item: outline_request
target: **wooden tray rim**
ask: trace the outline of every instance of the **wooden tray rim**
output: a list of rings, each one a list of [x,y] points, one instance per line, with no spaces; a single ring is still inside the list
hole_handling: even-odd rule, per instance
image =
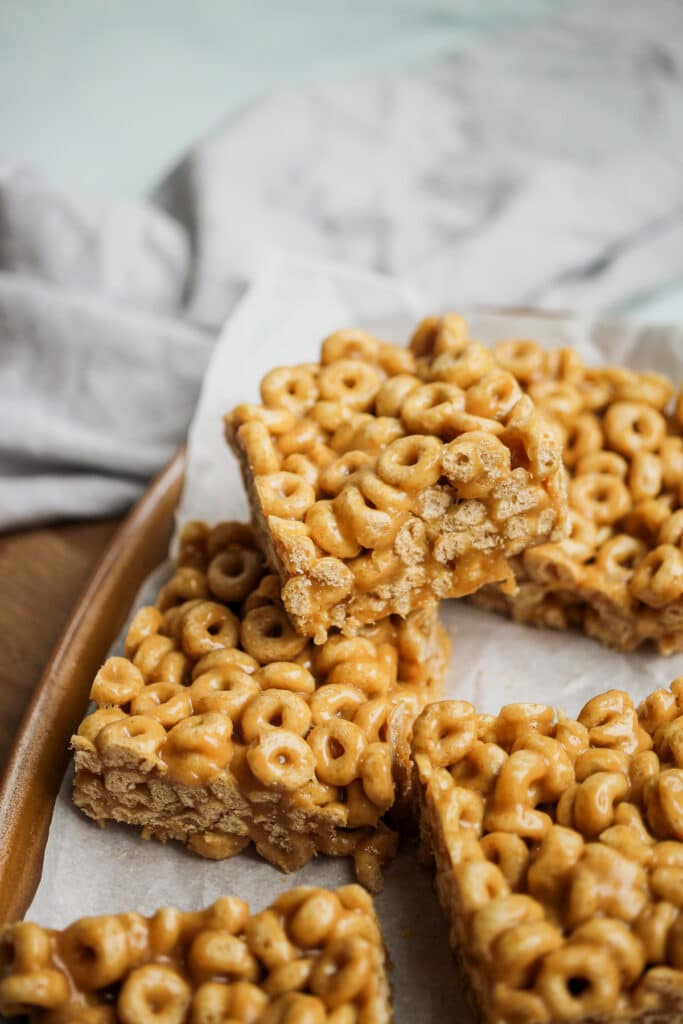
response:
[[[86,709],[91,681],[124,624],[134,598],[147,575],[165,559],[184,478],[185,452],[183,447],[154,480],[116,532],[98,562],[52,652],[21,721],[0,784],[0,925],[23,917],[37,890],[54,806],[69,759],[68,744]]]

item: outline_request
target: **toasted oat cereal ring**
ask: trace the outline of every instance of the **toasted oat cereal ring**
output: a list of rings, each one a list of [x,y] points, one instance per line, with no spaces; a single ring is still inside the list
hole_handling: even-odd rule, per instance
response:
[[[184,567],[177,570],[169,582],[162,587],[157,598],[156,605],[163,613],[172,607],[190,600],[207,598],[209,594],[206,578],[204,573],[196,569]]]
[[[275,516],[287,519],[302,519],[315,500],[315,492],[312,486],[305,480],[292,473],[283,471],[255,477],[254,481],[264,516]]]
[[[577,416],[570,418],[566,425],[567,434],[563,450],[563,459],[566,466],[571,467],[577,466],[582,459],[588,458],[602,452],[603,444],[603,437],[599,419],[594,413],[584,412]]]
[[[255,588],[262,573],[263,563],[260,553],[252,549],[233,544],[213,557],[207,569],[207,579],[212,592],[221,602],[240,602]]]
[[[561,929],[548,922],[531,922],[512,927],[501,935],[496,942],[493,963],[493,972],[513,987],[523,988],[529,985],[538,966],[543,957],[562,946],[564,941]]]
[[[168,778],[187,786],[207,785],[228,765],[232,757],[232,721],[227,715],[217,712],[204,712],[182,720],[171,729],[162,750],[162,757],[168,767]]]
[[[373,508],[366,500],[360,489],[352,483],[346,485],[333,501],[333,510],[342,523],[348,523],[351,533],[360,546],[371,549],[387,546],[391,543],[398,528],[396,521],[389,513]]]
[[[322,677],[327,675],[335,665],[342,662],[364,660],[371,660],[376,657],[376,648],[374,643],[365,637],[346,637],[340,634],[332,634],[323,646],[313,648],[314,670],[315,674]]]
[[[288,992],[279,996],[267,1006],[263,1014],[259,1017],[258,1024],[325,1024],[327,1018],[323,1003],[317,998],[309,994],[298,992]]]
[[[132,659],[133,663],[141,672],[146,681],[156,680],[163,677],[162,667],[168,656],[177,650],[175,640],[170,637],[157,634],[144,639],[139,646]]]
[[[273,688],[308,695],[312,695],[316,687],[315,678],[305,666],[290,662],[285,661],[281,662],[274,662],[263,666],[254,674],[254,678],[263,691]]]
[[[78,737],[94,745],[97,736],[104,727],[112,722],[120,720],[127,717],[125,713],[119,706],[113,707],[99,708],[85,717],[79,726],[77,733]]]
[[[260,475],[277,472],[281,469],[288,469],[289,467],[282,465],[281,456],[266,426],[260,421],[254,420],[240,426],[237,432],[238,443],[245,455],[246,461],[253,475]]]
[[[322,443],[325,436],[320,426],[313,420],[308,417],[294,424],[296,425],[278,440],[278,450],[284,456],[297,453],[307,453],[313,451]]]
[[[490,493],[497,481],[511,472],[511,454],[509,449],[497,438],[485,432],[476,431],[454,439],[442,448],[441,458],[443,471],[448,480],[456,487],[458,495],[464,498],[481,498]]]
[[[604,543],[600,548],[595,559],[597,567],[612,579],[625,580],[630,579],[635,568],[645,555],[647,551],[646,545],[641,541],[627,534],[617,534]]]
[[[70,994],[69,982],[63,971],[48,967],[52,954],[50,939],[48,933],[36,925],[23,922],[7,927],[0,942],[0,961],[9,968],[0,981],[0,1004],[6,1013],[13,1015],[22,1009],[31,1007],[34,1012],[62,1008],[69,1002]]]
[[[239,634],[239,621],[229,609],[215,602],[205,601],[194,607],[185,615],[181,630],[181,643],[184,651],[191,657],[197,659],[211,652],[223,648],[233,648],[237,645]]]
[[[436,767],[444,767],[454,764],[466,756],[472,749],[477,739],[477,718],[475,708],[465,701],[441,701],[429,705],[421,714],[415,723],[413,743],[416,753],[426,753]]]
[[[360,553],[361,547],[353,532],[351,524],[345,520],[343,516],[339,516],[332,501],[319,500],[307,512],[305,522],[309,533],[312,539],[324,552],[337,558],[344,559],[354,558]]]
[[[328,465],[320,475],[320,487],[321,491],[332,496],[336,496],[354,474],[364,467],[372,464],[374,460],[371,454],[365,451],[357,450],[352,450],[346,452]]]
[[[240,546],[259,550],[259,544],[254,526],[250,523],[231,521],[218,522],[210,529],[206,543],[207,553],[209,561],[218,553],[236,544]]]
[[[362,785],[365,794],[372,804],[383,812],[387,810],[393,805],[395,798],[395,789],[392,768],[392,754],[390,744],[382,742],[368,743],[360,756],[359,768]]]
[[[638,451],[633,456],[629,473],[628,481],[634,503],[636,503],[657,497],[662,487],[662,462],[658,454],[648,451]]]
[[[590,474],[612,475],[624,481],[628,470],[628,464],[624,458],[615,452],[605,451],[598,451],[583,456],[579,458],[574,468],[574,476]]]
[[[623,518],[631,509],[631,497],[628,489],[623,482],[616,477],[601,473],[578,475],[570,481],[569,492],[571,505],[583,515],[600,525],[610,525]]]
[[[247,749],[247,762],[255,777],[266,787],[281,790],[294,791],[314,778],[315,766],[315,757],[308,743],[296,733],[281,729],[271,729],[260,733]]]
[[[503,368],[511,373],[521,382],[526,385],[530,384],[543,375],[546,355],[542,348],[534,341],[529,339],[510,339],[498,342],[493,349],[494,358]]]
[[[277,368],[271,371],[262,379],[260,389],[263,403],[268,406],[278,408],[284,408],[298,416],[305,414],[314,404],[318,396],[318,391],[313,374],[303,366]]]
[[[332,718],[325,723],[315,726],[307,738],[314,756],[316,775],[323,783],[335,786],[345,786],[358,776],[358,766],[360,757],[366,742],[365,737],[361,730],[353,723],[340,718]]]
[[[659,609],[676,600],[683,594],[683,554],[680,549],[671,545],[662,544],[648,553],[638,565],[633,574],[630,584],[630,591],[636,598],[651,607]]]
[[[468,389],[479,381],[489,372],[494,369],[494,362],[490,352],[482,343],[468,339],[464,345],[458,345],[455,350],[436,351],[439,346],[438,339],[435,348],[435,357],[427,372],[428,379],[453,384],[463,389]]]
[[[244,709],[240,725],[243,738],[248,743],[255,739],[264,729],[281,728],[305,737],[311,725],[311,711],[304,698],[287,690],[270,689],[255,696]]]
[[[384,695],[395,682],[395,667],[385,662],[379,661],[376,655],[372,660],[351,660],[336,664],[331,670],[327,680],[328,684],[339,684],[355,687],[365,693],[366,697],[372,698]]]
[[[359,360],[343,359],[332,363],[325,364],[319,373],[318,384],[321,398],[325,400],[336,401],[360,411],[367,410],[372,404],[382,382],[382,376],[376,368]]]
[[[524,881],[529,863],[529,851],[526,843],[516,834],[499,831],[494,831],[483,836],[480,840],[481,849],[486,859],[498,867],[512,891],[518,889]]]
[[[307,639],[298,636],[294,631],[283,608],[275,605],[263,605],[251,609],[243,619],[240,628],[241,644],[250,655],[263,664],[274,661],[290,661],[295,659],[307,645]]]
[[[661,414],[643,403],[620,401],[612,404],[605,414],[603,422],[606,438],[609,447],[631,458],[639,451],[653,451],[660,446],[666,434],[666,422]]]
[[[379,478],[374,472],[367,470],[360,470],[354,482],[367,502],[381,511],[397,514],[409,510],[411,503],[411,495]]]
[[[381,452],[377,460],[377,474],[385,483],[407,490],[420,490],[436,483],[441,474],[441,454],[443,446],[438,438],[420,435],[409,435],[394,441]]]
[[[408,394],[401,408],[401,417],[408,431],[414,434],[429,434],[447,438],[455,436],[458,432],[454,424],[459,413],[465,412],[465,391],[454,385],[441,382],[433,382],[416,388]]]
[[[372,947],[366,940],[357,935],[351,935],[331,942],[316,960],[312,969],[310,983],[312,991],[321,998],[330,1010],[352,1003],[361,993],[373,968]]]
[[[181,685],[165,681],[161,681],[147,686],[132,700],[130,709],[132,715],[144,715],[158,720],[167,730],[182,719],[192,714],[193,710],[188,688]]]
[[[159,1024],[183,1024],[192,999],[191,987],[178,971],[169,964],[148,963],[133,970],[123,984],[117,1000],[117,1015],[122,1024],[141,1024],[141,1022],[153,1021]]]
[[[401,374],[389,378],[383,383],[378,392],[375,403],[376,414],[380,416],[398,418],[404,401],[411,392],[421,385],[420,379],[410,374]]]
[[[196,677],[187,691],[196,713],[218,712],[228,715],[234,722],[239,719],[246,704],[261,691],[255,676],[247,674],[236,665],[225,664],[208,670]]]
[[[553,1018],[562,1020],[578,1019],[610,1010],[614,1005],[620,989],[619,971],[609,952],[591,943],[566,944],[547,955],[543,960],[534,990],[542,997]]]
[[[153,606],[147,606],[139,609],[132,620],[127,633],[125,644],[125,658],[131,658],[144,640],[161,632],[164,624],[164,617],[160,610]]]
[[[522,392],[515,378],[511,373],[501,369],[491,371],[483,376],[481,380],[469,387],[466,394],[466,412],[476,416],[501,421],[505,420],[521,397]]]
[[[310,704],[312,720],[315,725],[322,724],[333,718],[337,717],[352,721],[357,711],[367,701],[367,695],[360,689],[350,684],[326,684],[318,688],[312,695]]]
[[[281,435],[289,431],[296,424],[296,418],[292,413],[285,409],[272,408],[256,404],[240,403],[226,419],[229,428],[238,427],[245,423],[255,420],[264,424],[268,429],[269,433],[276,435]]]
[[[673,545],[680,548],[683,544],[683,509],[678,509],[662,523],[658,536],[658,544],[669,545]]]
[[[259,978],[259,966],[247,943],[244,939],[224,930],[215,928],[204,928],[194,939],[188,953],[188,963],[193,980],[199,983],[221,979],[231,981],[243,980],[253,982]]]
[[[299,952],[290,942],[280,917],[273,909],[267,909],[252,916],[246,926],[246,937],[250,950],[267,969],[271,971],[296,961]]]
[[[220,1024],[227,1021],[248,1022],[256,1021],[268,1003],[268,994],[256,985],[249,982],[238,981],[231,984],[216,982],[206,982],[198,987],[193,998],[191,1018],[192,1024]]]
[[[377,698],[373,700],[367,700],[358,708],[353,720],[364,734],[368,742],[386,741],[388,737],[391,708],[387,698]]]
[[[580,394],[572,384],[562,381],[542,381],[530,385],[528,391],[529,395],[537,406],[545,413],[565,424],[569,425],[578,417],[582,410],[583,402]]]
[[[236,648],[224,648],[210,652],[201,658],[193,667],[192,675],[195,679],[207,671],[228,665],[235,666],[248,674],[254,673],[259,667],[259,663],[247,653]]]
[[[319,889],[307,889],[302,886],[298,893],[302,897],[298,904],[293,906],[287,916],[287,930],[291,940],[302,949],[322,948],[335,923],[341,914],[342,908],[338,895],[331,891]]]
[[[75,983],[82,992],[90,992],[110,985],[120,980],[128,970],[131,964],[127,933],[122,921],[116,915],[83,918],[68,926],[59,938],[58,945],[59,954]]]
[[[95,745],[105,760],[109,751],[126,750],[135,758],[155,758],[166,739],[166,733],[161,723],[147,716],[135,715],[113,721],[102,728],[95,739]]]
[[[355,329],[345,329],[334,333],[325,339],[321,347],[321,361],[322,365],[337,364],[341,361],[358,360],[369,362],[376,362],[380,348],[380,341],[365,332]]]
[[[128,659],[120,657],[111,657],[106,661],[97,674],[90,690],[90,699],[95,701],[99,705],[124,705],[130,702],[146,685],[141,671],[132,663]]]

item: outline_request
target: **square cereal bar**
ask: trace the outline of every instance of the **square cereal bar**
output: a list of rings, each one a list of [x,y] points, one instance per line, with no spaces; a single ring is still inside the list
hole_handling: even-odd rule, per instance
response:
[[[7,1017],[26,1016],[36,1024],[231,1024],[391,1024],[392,1014],[386,954],[370,896],[356,884],[335,890],[301,887],[282,894],[269,908],[252,915],[245,900],[223,896],[203,911],[158,910],[149,919],[136,912],[81,918],[60,932],[24,921],[0,929],[0,1013]]]
[[[318,852],[354,856],[358,877],[372,890],[381,886],[381,865],[394,851],[397,836],[387,821],[398,822],[407,807],[411,776],[409,746],[414,717],[427,702],[440,695],[449,652],[448,638],[433,609],[414,612],[407,620],[385,619],[352,639],[335,635],[319,648],[294,632],[280,603],[278,582],[266,571],[252,526],[225,522],[211,530],[199,522],[184,527],[176,574],[159,593],[157,606],[138,610],[128,630],[124,657],[109,658],[95,678],[90,695],[97,708],[86,716],[71,744],[75,752],[74,802],[91,818],[137,825],[145,838],[182,840],[196,853],[216,860],[231,856],[252,843],[263,857],[288,872],[301,866]]]
[[[298,633],[322,642],[332,626],[352,636],[362,625],[395,613],[403,615],[444,598],[468,595],[486,583],[513,579],[508,559],[531,546],[564,535],[566,507],[565,480],[559,443],[510,373],[499,368],[485,346],[468,338],[464,320],[453,315],[421,323],[406,350],[356,330],[341,331],[324,340],[319,363],[272,370],[261,382],[262,405],[241,404],[226,417],[226,435],[240,462],[254,517],[268,560],[282,581],[282,602]]]
[[[522,622],[559,628],[576,626],[610,646],[627,652],[650,640],[664,655],[683,649],[683,398],[663,376],[616,367],[588,368],[573,350],[545,351],[532,340],[503,341],[493,349],[498,362],[512,373],[557,430],[569,476],[570,538],[522,553],[514,563],[519,591],[505,595],[497,587],[488,587],[475,598],[477,604],[503,611]]]
[[[424,849],[434,848],[439,899],[450,923],[450,940],[482,1024],[550,1024],[557,1021],[651,1024],[683,1018],[683,678],[651,694],[637,710],[627,693],[613,689],[590,700],[575,721],[542,704],[515,704],[503,708],[497,717],[480,714],[467,702],[443,701],[424,710],[415,723],[413,747]]]

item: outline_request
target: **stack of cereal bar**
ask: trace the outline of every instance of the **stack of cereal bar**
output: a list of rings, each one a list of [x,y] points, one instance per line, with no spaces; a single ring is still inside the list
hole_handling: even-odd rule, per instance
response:
[[[510,372],[500,368],[484,346],[468,338],[464,321],[452,316],[422,324],[406,350],[356,331],[339,332],[323,342],[320,363],[271,371],[261,383],[262,405],[241,405],[227,417],[227,434],[240,459],[256,524],[185,525],[176,574],[160,593],[156,607],[139,610],[127,635],[125,658],[110,658],[92,684],[96,709],[86,717],[73,741],[76,765],[74,796],[79,807],[100,822],[111,819],[140,827],[145,837],[180,840],[204,857],[225,858],[253,843],[260,855],[285,870],[295,870],[317,853],[353,855],[358,878],[374,891],[382,885],[381,867],[396,847],[396,828],[411,817],[410,739],[415,716],[440,694],[448,659],[448,640],[436,617],[439,598],[471,593],[486,582],[515,585],[510,560],[531,545],[562,537],[566,519],[565,477],[558,440]]]
[[[493,349],[495,357],[508,370],[553,425],[562,444],[563,456],[569,475],[570,536],[565,540],[540,546],[514,560],[518,589],[505,595],[499,588],[488,587],[475,599],[481,604],[506,612],[521,622],[558,628],[577,626],[612,647],[629,652],[649,640],[665,655],[683,649],[683,393],[674,394],[671,384],[660,375],[617,367],[594,368],[585,366],[577,353],[570,350],[545,351],[531,340],[501,342]]]

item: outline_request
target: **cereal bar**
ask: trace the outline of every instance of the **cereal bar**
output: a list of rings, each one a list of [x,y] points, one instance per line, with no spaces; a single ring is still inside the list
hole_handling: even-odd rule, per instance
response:
[[[268,908],[252,915],[245,900],[223,896],[204,911],[183,911],[165,907],[147,918],[136,912],[81,918],[59,932],[26,922],[6,926],[0,933],[0,1013],[7,1017],[26,1016],[35,1024],[221,1024],[391,1024],[391,998],[384,947],[370,896],[356,884],[333,890],[303,887],[284,893]]]
[[[563,445],[565,463],[569,474],[570,538],[525,552],[514,562],[519,588],[514,596],[489,586],[475,597],[476,603],[509,613],[520,622],[561,628],[576,626],[614,648],[629,651],[650,640],[664,655],[683,649],[683,394],[674,395],[672,385],[660,375],[616,367],[588,368],[573,350],[546,351],[531,340],[503,341],[494,348],[495,357],[515,378],[552,422]]]
[[[316,853],[354,856],[358,877],[373,891],[381,887],[381,865],[393,852],[397,838],[387,819],[399,820],[407,805],[410,777],[409,741],[415,714],[440,693],[449,651],[448,638],[433,609],[416,611],[406,619],[386,619],[350,638],[335,635],[319,648],[295,633],[281,605],[277,580],[267,572],[252,526],[227,522],[210,529],[203,523],[190,523],[184,528],[175,576],[161,589],[156,606],[139,609],[128,630],[124,657],[111,657],[96,675],[90,695],[97,708],[86,716],[71,743],[75,753],[74,801],[86,814],[100,822],[110,819],[140,827],[145,838],[183,840],[196,854],[215,859],[227,858],[253,843],[261,856],[287,871],[300,867]]]
[[[454,315],[421,323],[407,350],[355,330],[340,331],[323,341],[319,363],[272,370],[261,382],[261,404],[241,404],[226,417],[226,436],[239,458],[255,521],[270,563],[282,581],[282,602],[298,634],[323,642],[332,626],[354,636],[363,624],[433,604],[439,599],[467,595],[489,582],[514,581],[508,559],[533,545],[564,536],[566,511],[565,479],[559,444],[511,373],[499,367],[486,347],[468,338],[465,321]]]
[[[683,676],[666,689],[655,690],[637,709],[627,693],[613,689],[590,700],[575,720],[542,704],[514,704],[503,708],[497,717],[478,713],[470,703],[441,701],[424,710],[415,723],[413,750],[420,804],[423,850],[435,853],[439,900],[449,920],[451,942],[482,1024],[550,1024],[557,1021],[650,1023],[683,1020]]]

